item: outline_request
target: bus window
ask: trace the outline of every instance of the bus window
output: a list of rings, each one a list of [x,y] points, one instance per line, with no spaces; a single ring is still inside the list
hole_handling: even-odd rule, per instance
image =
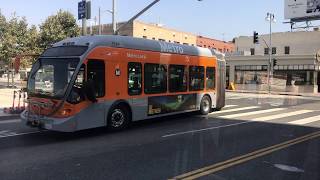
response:
[[[215,89],[215,68],[213,67],[207,67],[206,70],[206,89],[209,90]]]
[[[202,66],[190,66],[189,69],[189,81],[190,91],[194,91],[203,90],[204,88],[204,67]]]
[[[164,65],[158,64],[154,64],[146,63],[145,66],[144,71],[145,93],[148,94],[165,93],[167,90],[167,73],[166,66]]]
[[[85,66],[83,63],[77,75],[75,82],[69,95],[67,99],[67,103],[68,102],[72,104],[76,104],[81,102],[86,99],[85,98],[84,92],[82,91],[85,75]]]
[[[129,62],[128,65],[128,94],[131,95],[140,95],[142,91],[142,67],[141,63]]]
[[[89,60],[87,64],[87,81],[92,80],[94,84],[94,88],[96,95],[97,98],[102,97],[105,95],[105,66],[104,61],[100,60]]]
[[[169,68],[169,91],[172,92],[186,92],[187,90],[187,71],[184,65],[170,65]]]

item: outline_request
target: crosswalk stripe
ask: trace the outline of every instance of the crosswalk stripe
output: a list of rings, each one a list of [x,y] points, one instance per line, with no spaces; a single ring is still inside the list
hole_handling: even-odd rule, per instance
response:
[[[246,116],[261,114],[265,113],[274,112],[278,111],[285,110],[285,108],[272,108],[274,109],[269,109],[256,111],[243,113],[234,114],[222,116],[218,116],[221,118],[227,118],[225,119],[232,118],[236,118]]]
[[[255,109],[260,107],[256,106],[248,106],[250,107],[246,107],[231,109],[223,110],[221,111],[212,113],[213,115],[218,114],[232,112],[244,110]]]
[[[292,116],[299,115],[312,112],[314,111],[310,110],[299,110],[297,111],[291,112],[287,112],[280,114],[273,115],[261,117],[252,119],[252,120],[257,121],[267,121],[275,119],[279,119],[281,118],[288,117]]]
[[[318,121],[320,121],[320,115],[316,116],[314,116],[312,117],[306,118],[299,120],[288,122],[289,124],[302,125]]]
[[[227,105],[223,107],[228,108],[237,106],[239,105]]]

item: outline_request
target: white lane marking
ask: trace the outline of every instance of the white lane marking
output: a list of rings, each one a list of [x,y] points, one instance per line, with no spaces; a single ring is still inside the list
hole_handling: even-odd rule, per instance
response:
[[[310,117],[303,119],[294,121],[288,122],[289,124],[302,125],[318,121],[320,121],[320,115],[316,116]]]
[[[242,99],[246,97],[231,97],[229,98],[225,98],[228,100],[233,100]]]
[[[227,105],[223,107],[228,108],[237,106],[239,105]]]
[[[20,136],[25,135],[38,133],[47,131],[49,130],[43,130],[39,131],[35,131],[31,132],[19,133],[12,134],[0,135],[0,138],[4,138],[16,136]]]
[[[256,111],[243,113],[234,114],[222,116],[218,116],[221,118],[225,118],[227,119],[232,118],[236,118],[246,116],[261,114],[266,113],[278,111],[284,110],[287,108],[276,108],[272,109],[269,109]]]
[[[192,133],[196,133],[200,132],[205,131],[216,129],[222,128],[235,126],[243,124],[254,123],[253,121],[244,121],[246,122],[235,123],[227,125],[221,126],[217,126],[208,128],[193,130],[181,132],[175,133],[164,135],[161,137],[164,138],[170,137],[174,136],[187,134]]]
[[[304,113],[314,112],[311,110],[300,110],[292,112],[287,112],[280,114],[273,115],[262,117],[260,117],[252,119],[252,120],[257,121],[267,121],[275,119],[279,119],[281,118],[288,117],[297,115],[306,114]]]
[[[4,120],[0,121],[0,124],[4,124],[13,123],[17,123],[22,121],[19,119],[15,119],[13,120]]]
[[[2,130],[4,131],[0,131],[0,134],[5,133],[10,131],[8,130]]]
[[[224,113],[232,112],[244,110],[255,109],[260,107],[257,106],[251,106],[247,107],[244,107],[232,109],[229,109],[216,112],[211,113],[210,115],[212,115]]]

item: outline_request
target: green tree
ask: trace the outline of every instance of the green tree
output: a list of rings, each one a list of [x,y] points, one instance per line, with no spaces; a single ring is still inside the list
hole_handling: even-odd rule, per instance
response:
[[[14,57],[17,55],[22,54],[28,49],[27,44],[27,40],[26,35],[28,31],[28,24],[25,18],[25,17],[20,18],[14,13],[13,17],[8,21],[5,20],[4,16],[0,14],[0,28],[1,34],[0,39],[1,37],[0,54],[0,59],[6,63],[7,64],[12,60],[10,59]]]
[[[4,62],[6,57],[5,50],[5,35],[7,31],[7,24],[5,16],[1,14],[1,10],[0,13],[0,61]]]
[[[39,47],[39,33],[35,25],[28,28],[28,24],[25,17],[19,17],[14,13],[12,17],[8,20],[3,16],[0,11],[0,61],[4,62],[4,64],[8,64],[12,59],[19,55],[29,55],[40,54],[41,50]],[[33,56],[26,56],[22,58],[21,66],[25,67],[31,65],[35,59]]]
[[[62,40],[68,37],[74,37],[79,35],[80,34],[80,30],[77,24],[76,25],[76,20],[73,15],[69,12],[67,11],[59,10],[57,14],[48,17],[42,25],[41,23],[40,30],[40,47],[44,49],[45,49],[51,46],[52,44]]]

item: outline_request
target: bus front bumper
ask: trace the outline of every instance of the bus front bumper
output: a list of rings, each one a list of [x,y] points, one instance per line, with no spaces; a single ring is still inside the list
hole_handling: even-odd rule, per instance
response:
[[[74,117],[62,118],[56,118],[44,116],[40,116],[28,115],[29,111],[25,110],[20,115],[22,123],[30,127],[35,127],[40,129],[44,129],[56,131],[65,132],[73,132],[77,130],[77,125],[76,121]]]

